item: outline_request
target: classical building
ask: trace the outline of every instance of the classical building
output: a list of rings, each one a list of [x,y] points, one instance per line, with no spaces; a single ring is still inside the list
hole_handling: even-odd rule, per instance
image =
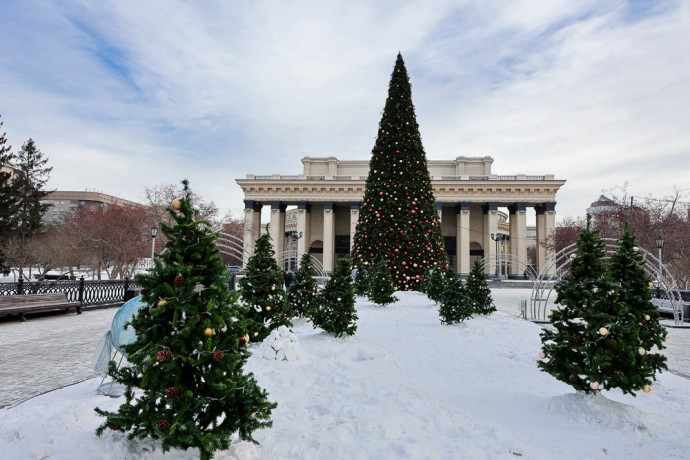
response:
[[[91,191],[55,191],[50,193],[40,202],[52,205],[45,214],[42,219],[44,223],[54,223],[62,221],[63,217],[66,213],[75,211],[79,208],[92,206],[99,207],[104,207],[110,205],[114,205],[126,207],[145,207],[141,204],[103,193]]]
[[[459,274],[468,274],[473,260],[487,258],[486,273],[493,273],[497,265],[505,266],[510,277],[522,277],[527,261],[527,248],[529,244],[527,212],[536,213],[536,268],[543,266],[549,255],[542,243],[555,227],[556,194],[565,181],[555,179],[553,175],[495,175],[491,173],[492,157],[459,157],[453,160],[429,160],[428,165],[447,252],[452,265]],[[269,229],[277,255],[283,254],[290,245],[296,246],[297,255],[309,251],[321,261],[324,270],[331,271],[337,258],[350,253],[369,167],[366,160],[339,160],[334,157],[304,157],[302,175],[249,175],[236,181],[244,192],[245,214],[244,244],[246,257],[251,254],[261,228],[261,210],[263,206],[271,206]],[[297,207],[293,212],[286,212],[288,207]]]

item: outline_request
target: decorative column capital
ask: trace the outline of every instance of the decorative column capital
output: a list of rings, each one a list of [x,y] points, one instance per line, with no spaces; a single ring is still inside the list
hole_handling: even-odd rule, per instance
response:
[[[537,215],[541,215],[547,213],[555,213],[555,210],[556,202],[546,202],[535,206],[535,210]]]
[[[335,213],[335,207],[336,209],[335,202],[331,201],[327,201],[325,202],[324,203],[324,212],[331,213],[329,212]]]
[[[251,210],[255,212],[260,212],[262,207],[262,203],[259,202],[254,200],[244,200],[245,210]]]
[[[522,213],[526,212],[527,204],[528,203],[522,202],[516,202],[509,206],[508,205],[509,213],[511,214]]]
[[[485,214],[492,213],[496,213],[498,210],[498,203],[496,202],[487,202],[483,207],[483,211]]]
[[[469,202],[458,202],[455,207],[457,215],[458,214],[465,214],[470,212],[470,206],[471,206]]]

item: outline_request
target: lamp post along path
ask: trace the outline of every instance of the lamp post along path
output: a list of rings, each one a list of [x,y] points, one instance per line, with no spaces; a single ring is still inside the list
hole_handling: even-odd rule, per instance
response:
[[[658,278],[657,276],[658,287],[660,287],[662,275],[663,266],[662,261],[662,251],[664,243],[664,239],[660,234],[655,240],[656,246],[658,250]]]
[[[158,227],[154,224],[151,228],[152,245],[151,250],[151,259],[153,260],[155,252],[155,241],[158,231]]]

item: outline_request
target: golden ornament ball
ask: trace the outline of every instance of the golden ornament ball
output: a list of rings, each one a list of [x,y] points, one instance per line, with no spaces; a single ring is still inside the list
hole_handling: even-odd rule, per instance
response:
[[[649,282],[648,286],[651,288],[654,287],[653,282]]]
[[[214,335],[214,331],[212,328],[208,327],[204,329],[204,336],[209,337],[213,336]]]
[[[651,391],[651,387],[650,385],[646,385],[641,389],[646,393],[650,393]]]
[[[268,311],[271,311],[272,307],[270,306],[268,306],[264,308]]]
[[[156,302],[156,306],[158,307],[162,307],[168,303],[169,302],[165,299],[161,298]]]
[[[648,321],[651,319],[650,315],[645,315],[644,318],[647,322]]]
[[[664,338],[664,341],[668,341],[670,339],[670,335],[668,334],[666,334]]]
[[[182,207],[182,200],[178,199],[174,199],[171,203],[171,208],[175,210],[180,210]]]
[[[253,335],[255,337],[257,337],[259,334],[259,332],[254,332]]]
[[[605,327],[601,327],[598,332],[600,335],[605,337],[606,336],[609,334],[609,330]]]
[[[249,334],[245,334],[242,338],[244,340],[248,343],[250,340],[250,338]]]

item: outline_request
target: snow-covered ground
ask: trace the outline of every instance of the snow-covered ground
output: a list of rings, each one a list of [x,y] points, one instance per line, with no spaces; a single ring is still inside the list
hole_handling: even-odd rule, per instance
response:
[[[490,316],[474,318],[461,325],[441,326],[436,306],[420,293],[399,293],[400,302],[383,308],[358,298],[358,328],[356,336],[336,339],[300,320],[293,329],[299,343],[301,360],[288,362],[263,359],[256,346],[247,367],[279,406],[273,413],[273,427],[254,433],[261,445],[239,442],[215,457],[221,459],[674,459],[690,458],[690,437],[687,432],[687,415],[690,411],[690,380],[668,371],[659,375],[651,393],[632,397],[615,390],[595,396],[582,395],[537,369],[540,326],[518,318],[518,301],[529,297],[530,289],[495,289],[491,292],[500,311]],[[93,432],[101,422],[92,408],[116,409],[123,400],[96,394],[100,381],[88,367],[99,338],[108,328],[116,309],[87,311],[82,315],[55,316],[0,324],[0,397],[10,406],[0,410],[0,459],[197,459],[198,451],[173,451],[164,455],[155,441],[127,441],[126,436],[108,430],[100,440]],[[668,354],[674,373],[687,371],[690,329],[671,329]],[[82,380],[87,380],[16,403],[35,394]]]

